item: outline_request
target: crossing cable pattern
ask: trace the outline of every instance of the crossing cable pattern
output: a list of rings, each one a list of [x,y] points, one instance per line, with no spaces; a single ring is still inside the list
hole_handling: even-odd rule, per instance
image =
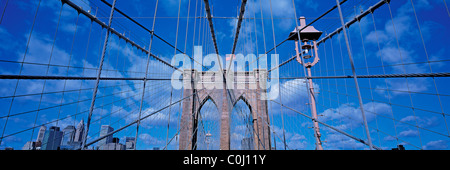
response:
[[[399,77],[397,78],[404,77],[433,77],[438,76],[447,77],[447,73],[440,73],[436,74],[430,73],[409,73],[405,74],[392,74],[386,75],[388,74],[378,75],[359,75],[356,77],[361,78],[377,78],[375,77],[382,78],[392,78]],[[310,77],[306,77],[306,76],[302,78],[306,78],[317,79],[319,80],[321,79],[336,78],[350,78],[353,76],[326,76]],[[283,77],[279,79],[290,79],[295,80],[295,78]],[[366,69],[373,68],[373,66],[367,66],[362,68]],[[356,17],[355,21],[349,21],[352,22],[358,21],[360,20],[359,16],[357,17]],[[404,92],[415,93],[417,93],[409,90],[407,91]],[[287,62],[280,64],[281,65],[286,65],[289,63]],[[410,63],[410,65],[419,64],[419,63],[414,62],[416,63]],[[375,9],[371,6],[370,11],[372,11]],[[375,6],[380,7],[381,2]],[[365,15],[368,13],[366,12],[362,14],[360,15]],[[405,141],[402,141],[409,144],[414,145]],[[336,83],[336,85],[341,86],[343,85],[340,85]],[[377,128],[376,127],[377,131],[381,131]],[[418,109],[415,107],[410,107],[416,109]],[[374,89],[370,87],[369,87],[369,89]],[[390,88],[389,91],[393,91]],[[401,64],[403,65],[407,64],[406,62],[405,64]],[[303,77],[299,77],[297,78],[301,78]],[[339,28],[342,29],[342,28],[343,27]],[[336,102],[335,99],[334,102]],[[345,24],[348,25],[350,24]],[[439,62],[441,61],[436,61]],[[431,62],[426,62],[429,63]],[[368,87],[363,87],[366,88]]]
[[[151,30],[144,26],[140,23],[129,16],[120,10],[116,8],[115,10],[126,18],[128,19],[139,26],[140,27],[145,30],[153,36],[164,42],[166,44],[173,48],[177,51],[183,54],[186,54],[175,46],[177,45],[172,45],[171,43],[164,39],[162,37],[155,33],[153,29]],[[203,65],[201,66],[205,68],[207,67],[203,66],[204,65],[190,56],[188,56],[189,58],[198,64]],[[107,6],[112,7],[112,5],[106,1],[104,0],[101,1],[107,5]],[[153,18],[155,21],[157,17],[155,16]],[[158,8],[155,8],[155,14],[157,10],[156,9]],[[150,48],[149,48],[150,50],[152,49]],[[151,53],[148,54],[151,55]],[[180,18],[179,16],[178,18]],[[186,51],[185,49],[184,51]]]
[[[78,77],[73,79],[69,78],[68,79],[66,75],[65,78],[61,77],[48,77],[44,76],[37,79],[58,79],[73,80],[77,80],[75,79],[82,80],[87,80],[91,79],[95,80],[95,78],[87,77]],[[29,79],[31,78],[29,77],[23,77],[19,78],[15,77],[2,77],[5,78],[9,78],[20,79],[25,78]],[[145,77],[144,79],[140,78],[133,78],[131,79],[121,79],[124,80],[145,80]],[[108,77],[104,78],[101,79],[119,80],[114,78],[111,79]],[[60,104],[59,107],[67,105],[66,103],[64,104]],[[40,93],[41,95],[46,94],[51,94],[49,93]],[[67,92],[63,88],[62,93]],[[30,79],[36,79],[38,77],[34,77]],[[80,93],[82,91],[81,87],[80,89]],[[71,91],[77,91],[75,90],[68,90]],[[78,106],[78,102],[73,102],[76,103],[77,103]],[[24,98],[26,96],[24,95],[23,95]],[[68,67],[66,68],[70,68],[72,67]],[[84,72],[84,68],[83,66],[83,70]],[[171,79],[167,79],[165,80],[169,80]],[[121,86],[117,86],[115,87],[119,87]],[[96,98],[100,98],[102,97],[98,97]],[[11,116],[7,116],[8,118]],[[25,95],[27,96],[29,96],[30,95]],[[40,110],[42,109],[37,109]],[[20,114],[15,114],[18,115]],[[50,66],[49,64],[48,66]],[[53,106],[52,108],[54,108]],[[56,122],[58,122],[57,120]],[[61,99],[62,101],[62,98]],[[5,125],[6,127],[6,124]],[[33,129],[34,131],[34,128]],[[3,137],[2,138],[3,140]]]
[[[119,36],[119,38],[123,39],[128,43],[132,44],[132,45],[150,55],[164,64],[178,70],[178,69],[167,62],[161,59],[155,55],[150,53],[150,52],[145,49],[129,39],[110,27],[110,26],[101,21],[97,18],[86,11],[82,9],[78,6],[72,2],[68,0],[62,0],[63,3],[66,3],[73,8],[79,12],[90,18],[92,20],[96,22],[101,25],[101,26],[110,30],[112,34]],[[115,9],[114,7],[111,8]]]

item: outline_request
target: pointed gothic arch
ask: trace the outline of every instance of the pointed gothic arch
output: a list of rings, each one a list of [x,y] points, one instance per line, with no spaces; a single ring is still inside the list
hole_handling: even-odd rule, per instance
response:
[[[211,95],[207,95],[207,96],[203,98],[199,105],[197,112],[201,112],[200,111],[206,102],[209,100],[215,105],[218,110],[219,108],[217,104],[213,98],[212,99]]]
[[[245,150],[253,150],[256,146],[254,141],[256,141],[255,134],[256,131],[254,123],[255,123],[253,116],[253,111],[251,103],[248,100],[245,94],[238,95],[240,96],[233,101],[232,108],[230,118],[230,125],[231,123],[230,130],[230,149],[237,149],[239,148]]]

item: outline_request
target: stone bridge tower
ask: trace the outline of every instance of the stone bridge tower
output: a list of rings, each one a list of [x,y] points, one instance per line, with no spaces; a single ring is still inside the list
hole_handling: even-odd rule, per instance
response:
[[[227,84],[224,83],[221,72],[200,72],[194,69],[185,69],[183,75],[183,98],[191,96],[183,101],[181,114],[179,148],[181,150],[193,150],[197,149],[196,143],[197,139],[197,133],[195,130],[198,125],[198,115],[203,105],[210,99],[216,106],[220,116],[220,150],[230,150],[230,115],[234,106],[239,100],[243,100],[247,105],[253,118],[253,148],[256,150],[271,150],[270,137],[269,120],[267,104],[267,100],[262,100],[261,97],[266,91],[266,86],[267,70],[263,69],[258,69],[248,72],[234,72],[227,76]],[[226,69],[223,73],[227,74]]]

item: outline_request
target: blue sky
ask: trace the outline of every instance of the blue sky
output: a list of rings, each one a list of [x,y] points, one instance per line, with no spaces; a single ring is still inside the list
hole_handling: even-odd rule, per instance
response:
[[[31,31],[38,1],[15,0],[8,3],[0,28],[0,75],[26,75],[95,76],[106,31],[67,5],[61,6],[60,0],[42,0],[32,32]],[[449,41],[450,16],[442,0],[413,0],[414,11],[410,0],[396,0],[391,2],[391,12],[386,4],[369,16],[351,26],[348,30],[357,75],[447,72]],[[380,79],[358,79],[374,145],[389,149],[403,143],[407,149],[449,149],[448,112],[449,93],[447,78],[410,78]],[[94,81],[20,80],[15,93],[17,80],[1,80],[0,85],[0,129],[4,129],[7,115],[15,115],[9,117],[4,135],[18,133],[3,139],[1,147],[11,146],[18,150],[31,138],[35,140],[39,126],[33,132],[32,127],[53,121],[50,125],[66,126],[75,125],[82,119],[86,122]],[[295,17],[305,16],[308,23],[333,6],[335,1],[294,0],[296,12],[290,0],[272,0],[272,6],[268,0],[248,0],[245,18],[258,18],[244,20],[235,53],[250,54],[260,54],[287,38],[296,25]],[[204,55],[215,52],[206,18],[194,20],[193,16],[204,16],[203,0],[161,0],[158,5],[155,24],[155,33],[191,56],[195,45],[202,45]],[[318,91],[317,98],[319,119],[359,138],[366,139],[353,79],[314,79],[314,88]],[[131,122],[137,118],[143,83],[139,81],[101,81],[95,108],[89,137],[95,140],[102,124],[111,124],[116,129]],[[113,34],[109,40],[102,75],[106,77],[144,77],[147,55]],[[284,124],[286,140],[289,149],[315,149],[310,120],[285,108],[280,108],[276,103],[268,102],[276,138],[277,149],[282,148],[282,124]],[[180,104],[170,108],[160,112],[142,122],[139,134],[139,149],[150,149],[154,147],[164,147],[166,140],[174,136],[179,126]],[[341,33],[319,45],[320,62],[311,69],[314,76],[352,75],[344,39]],[[220,55],[224,60],[226,54],[231,53],[237,20],[223,17],[237,17],[240,0],[227,1],[211,0],[214,27]],[[180,90],[171,90],[169,81],[149,81],[143,108],[144,113],[148,114],[169,104],[172,91],[172,101],[177,101],[181,98]],[[284,104],[309,115],[308,96],[302,79],[284,79],[273,90],[281,90],[281,99]],[[130,0],[118,0],[116,7],[135,19],[151,30],[156,1]],[[111,26],[147,50],[151,38],[148,33],[116,12]],[[321,127],[324,149],[368,149],[368,147],[325,127]],[[77,4],[106,23],[110,9],[99,0],[72,0]],[[341,6],[347,21],[374,4],[379,0],[350,0]],[[315,28],[324,32],[323,37],[341,26],[336,10],[314,24]],[[155,37],[152,44],[151,52],[169,63],[175,53],[174,49]],[[149,78],[169,78],[174,70],[152,58],[150,62]],[[303,68],[294,60],[279,69],[280,77],[304,77]],[[280,63],[295,55],[293,42],[289,41],[277,48]],[[115,134],[123,142],[125,136],[135,136],[135,125]],[[218,124],[214,119],[205,118],[205,126],[214,131]],[[208,103],[201,112],[214,114],[214,104]],[[244,103],[239,103],[233,113],[240,111],[248,114]],[[241,139],[244,132],[236,128],[232,131]],[[237,115],[235,123],[238,128],[243,123]],[[0,10],[4,9],[7,0],[0,0]],[[176,149],[177,143],[173,141],[168,148]],[[11,106],[12,96],[35,94],[15,98]],[[177,37],[177,18],[179,11],[180,15]],[[274,31],[272,27],[271,12],[273,16]],[[177,10],[181,1],[181,11]],[[25,62],[21,70],[21,61]]]

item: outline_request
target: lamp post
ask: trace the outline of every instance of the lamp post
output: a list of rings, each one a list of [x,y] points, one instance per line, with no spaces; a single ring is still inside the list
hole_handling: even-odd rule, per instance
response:
[[[308,26],[304,28],[306,26],[305,17],[300,17],[300,26],[297,27],[290,33],[289,40],[294,40],[295,44],[296,58],[298,62],[306,68],[308,77],[311,77],[311,68],[319,62],[319,57],[317,51],[317,45],[316,40],[319,39],[323,32],[317,30],[312,26]],[[323,150],[322,143],[320,139],[321,135],[319,127],[319,123],[316,121],[318,116],[317,115],[316,102],[314,88],[313,83],[311,78],[307,78],[308,82],[310,97],[310,103],[313,122],[314,136],[316,140],[316,150]],[[301,37],[301,47],[304,51],[303,60],[298,48],[299,46],[299,41]],[[312,57],[314,62],[305,62],[305,60],[311,59]]]

